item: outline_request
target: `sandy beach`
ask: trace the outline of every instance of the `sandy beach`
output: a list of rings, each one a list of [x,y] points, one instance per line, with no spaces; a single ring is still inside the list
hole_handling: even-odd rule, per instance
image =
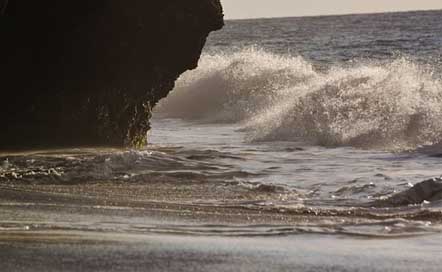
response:
[[[418,228],[409,233],[379,232],[379,228],[389,228],[401,223],[391,216],[391,226],[382,226],[374,223],[381,219],[367,214],[337,215],[315,215],[300,207],[297,211],[271,210],[198,204],[186,204],[186,190],[189,185],[163,184],[136,185],[120,187],[116,185],[87,185],[57,186],[53,185],[3,186],[0,190],[0,259],[3,271],[438,271],[442,261],[434,257],[440,249],[440,233],[419,233]],[[202,184],[191,189],[207,197],[222,196],[222,190]],[[225,193],[223,199],[229,198],[234,199],[235,195]],[[242,193],[241,201],[245,200],[247,194]]]
[[[358,239],[335,236],[315,236],[307,235],[274,237],[266,238],[261,237],[223,238],[215,237],[164,235],[127,235],[115,233],[38,233],[25,234],[19,232],[16,237],[6,238],[3,234],[0,242],[2,269],[6,271],[439,271],[442,260],[434,257],[441,248],[434,241],[442,236],[414,238],[397,240]],[[416,250],[424,244],[425,248]]]

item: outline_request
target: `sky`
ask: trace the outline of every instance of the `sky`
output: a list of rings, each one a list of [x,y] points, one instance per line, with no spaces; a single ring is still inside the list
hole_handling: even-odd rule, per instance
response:
[[[396,11],[425,10],[432,9],[442,9],[442,0],[221,0],[225,11],[226,19],[260,18],[267,17],[280,17],[301,16],[320,15],[339,14],[366,13]]]

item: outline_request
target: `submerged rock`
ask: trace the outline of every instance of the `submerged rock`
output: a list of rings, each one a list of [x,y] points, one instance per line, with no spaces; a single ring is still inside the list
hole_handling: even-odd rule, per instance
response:
[[[433,202],[442,200],[442,178],[435,178],[433,179],[427,180],[417,184],[411,188],[403,192],[397,194],[385,200],[374,202],[375,206],[404,206],[424,203],[426,201]]]
[[[2,115],[2,132],[0,136],[0,148],[55,146],[139,146],[146,143],[146,134],[150,128],[149,121],[152,109],[159,100],[167,95],[179,75],[187,70],[196,68],[200,54],[209,33],[223,26],[222,8],[219,0],[130,0],[78,0],[74,1],[46,0],[33,1],[17,0],[0,0],[1,19],[0,28],[1,41],[0,48],[2,53],[0,67],[2,76],[1,85],[0,111]]]

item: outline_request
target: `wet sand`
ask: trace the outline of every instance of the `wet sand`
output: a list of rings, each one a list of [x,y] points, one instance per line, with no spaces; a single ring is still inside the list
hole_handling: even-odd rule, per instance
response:
[[[122,223],[129,224],[138,218],[143,222],[157,221],[162,223],[177,222],[192,224],[223,225],[256,225],[260,224],[273,225],[304,224],[309,225],[360,224],[383,220],[407,219],[413,221],[428,220],[439,225],[442,221],[442,211],[431,212],[418,206],[410,211],[407,207],[401,214],[402,207],[396,208],[379,209],[363,208],[325,209],[321,207],[304,206],[298,197],[297,192],[281,191],[272,187],[244,187],[240,191],[238,186],[234,186],[231,191],[228,184],[194,183],[184,183],[178,184],[158,181],[147,184],[131,184],[111,182],[102,182],[95,184],[84,184],[64,185],[44,184],[30,185],[14,183],[0,185],[0,207],[4,211],[0,218],[4,223],[13,218],[21,218],[25,220],[37,218],[44,222],[70,221],[77,216],[81,216],[80,221],[93,221],[97,218],[104,217],[118,218]],[[267,200],[276,201],[280,200],[291,206],[270,205],[266,204],[261,206],[259,202]]]
[[[333,236],[301,235],[297,236],[262,238],[264,237],[243,238],[162,235],[130,235],[111,233],[72,233],[71,235],[52,233],[32,233],[0,238],[0,259],[3,271],[414,271],[440,271],[442,260],[437,257],[440,253],[440,246],[433,240],[442,238],[441,236],[395,240],[361,239]]]
[[[222,204],[222,200],[247,202],[255,197],[251,188],[234,194],[225,188],[217,188],[207,184],[170,184],[165,183],[135,184],[122,186],[113,184],[41,185],[3,184],[0,189],[0,259],[3,271],[439,271],[442,261],[439,257],[442,235],[434,233],[389,233],[372,232],[373,222],[377,222],[379,215],[339,213],[315,214],[314,210],[301,208],[293,210],[258,209],[239,205],[231,206]],[[195,193],[204,196],[199,203],[191,203]],[[269,189],[268,197],[273,199],[281,193]],[[204,200],[210,200],[212,205],[204,205]],[[220,205],[212,204],[218,198]],[[388,214],[379,217],[389,218]]]

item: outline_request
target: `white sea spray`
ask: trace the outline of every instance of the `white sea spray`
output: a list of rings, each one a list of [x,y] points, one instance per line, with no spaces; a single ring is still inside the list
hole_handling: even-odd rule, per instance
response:
[[[227,54],[223,53],[203,56],[199,68],[183,75],[177,83],[175,90],[156,109],[157,114],[164,117],[203,121],[208,123],[229,122],[242,124],[247,131],[249,140],[254,141],[282,141],[301,140],[324,146],[350,146],[398,151],[415,149],[423,145],[433,145],[440,141],[442,134],[442,81],[434,75],[432,67],[421,65],[404,57],[399,57],[383,62],[357,61],[347,65],[335,65],[324,71],[316,71],[312,64],[301,57],[281,56],[254,47]]]

